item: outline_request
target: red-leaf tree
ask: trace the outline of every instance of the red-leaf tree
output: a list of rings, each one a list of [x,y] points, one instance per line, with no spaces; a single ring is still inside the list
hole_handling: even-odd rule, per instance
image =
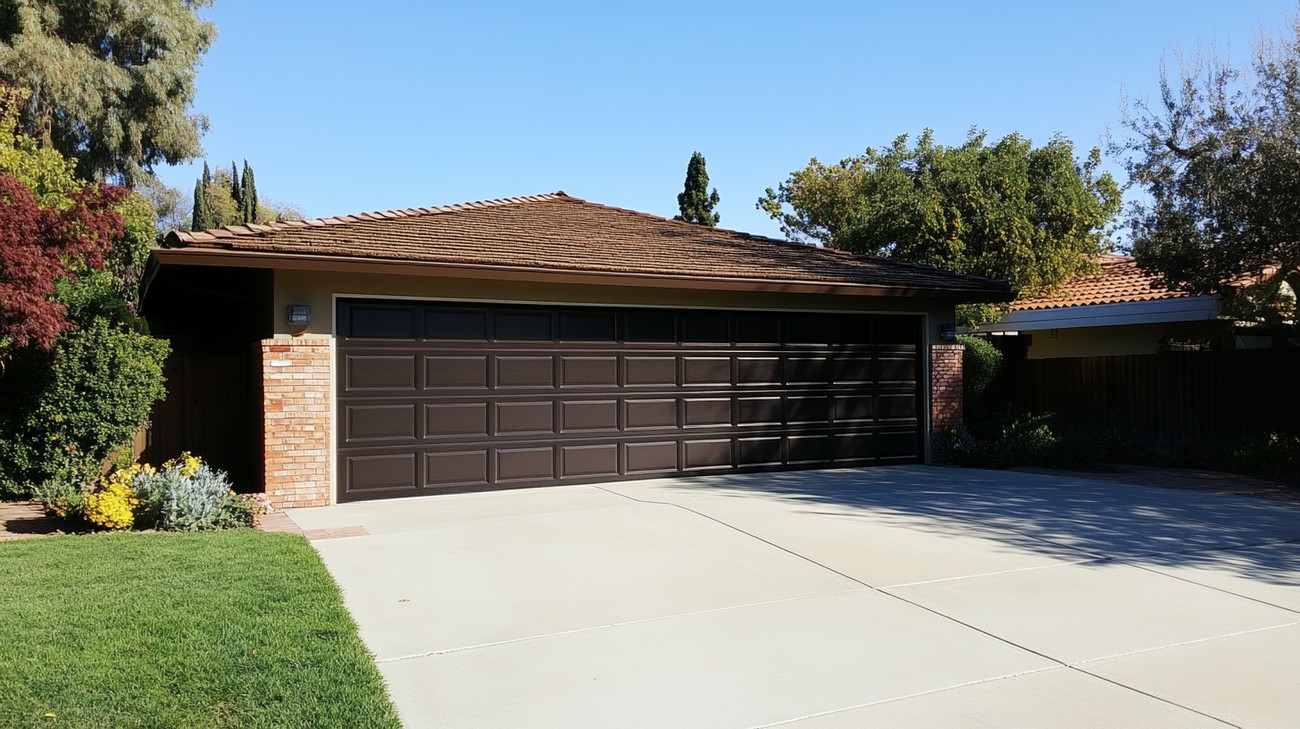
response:
[[[130,193],[124,188],[100,184],[89,185],[70,196],[73,204],[65,209],[42,206],[30,190],[10,175],[0,173],[0,355],[9,350],[29,347],[46,351],[52,348],[58,335],[70,326],[64,305],[52,299],[55,281],[73,274],[78,264],[97,269],[103,267],[102,256],[124,231],[124,219],[113,208]]]

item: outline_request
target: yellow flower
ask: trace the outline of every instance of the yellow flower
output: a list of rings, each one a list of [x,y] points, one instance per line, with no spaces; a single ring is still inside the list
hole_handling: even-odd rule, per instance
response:
[[[125,483],[111,482],[86,497],[83,509],[84,517],[92,523],[110,529],[128,529],[134,524],[134,510],[140,503],[136,494]]]

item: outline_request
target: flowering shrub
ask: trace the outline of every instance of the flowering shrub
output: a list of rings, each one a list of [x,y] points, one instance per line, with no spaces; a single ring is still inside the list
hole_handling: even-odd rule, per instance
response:
[[[93,524],[110,529],[128,529],[134,524],[134,509],[139,503],[139,499],[129,486],[123,483],[106,481],[104,486],[86,496],[84,500],[83,511],[84,518]]]
[[[80,516],[92,524],[109,529],[146,528],[187,531],[233,528],[252,526],[257,516],[272,510],[265,494],[238,494],[232,490],[227,473],[209,467],[197,456],[185,452],[156,469],[148,464],[136,464],[114,471],[94,486],[84,490],[65,480],[51,480],[42,487],[38,496],[48,512],[63,517]]]

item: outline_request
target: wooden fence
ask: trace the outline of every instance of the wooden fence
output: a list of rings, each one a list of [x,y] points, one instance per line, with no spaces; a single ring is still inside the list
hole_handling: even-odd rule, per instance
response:
[[[1173,352],[1148,355],[1092,357],[1007,361],[988,394],[993,403],[1009,403],[1014,413],[1054,413],[1053,428],[1063,433],[1106,429],[1147,449],[1167,451],[1180,448],[1232,446],[1244,435],[1274,431],[1300,433],[1300,349],[1262,349],[1209,352]]]

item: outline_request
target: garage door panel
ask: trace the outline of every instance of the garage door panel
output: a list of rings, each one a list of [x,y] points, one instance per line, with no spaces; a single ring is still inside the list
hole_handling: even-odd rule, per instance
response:
[[[488,448],[446,452],[432,452],[424,454],[425,471],[424,486],[433,488],[487,486],[490,482],[488,469],[489,457]]]
[[[345,387],[347,391],[384,391],[415,390],[416,384],[415,355],[359,355],[355,354],[345,357],[345,370],[346,374]]]
[[[496,388],[526,388],[551,387],[554,383],[554,357],[547,355],[545,356],[497,356],[496,361]]]
[[[344,410],[344,444],[351,444],[374,440],[399,439],[414,439],[416,434],[415,404],[410,403],[393,404],[349,405]]]
[[[402,489],[414,489],[416,482],[416,460],[414,452],[383,455],[360,455],[347,457],[345,472],[350,491],[368,491]]]
[[[914,316],[577,308],[420,302],[398,304],[344,301],[339,302],[338,409],[342,420],[337,438],[342,500],[752,469],[801,468],[920,460],[923,402],[920,387],[919,318]],[[411,337],[401,337],[409,321]]]
[[[529,433],[552,433],[555,429],[553,401],[502,402],[496,403],[495,421],[496,419],[495,435],[515,435]]]
[[[675,428],[678,424],[678,400],[674,398],[661,398],[659,399],[629,399],[625,401],[626,421],[625,429],[630,430],[662,428]]]
[[[624,358],[626,374],[625,381],[628,386],[646,386],[675,387],[677,382],[677,358],[672,356],[628,356]]]
[[[618,444],[601,444],[597,445],[566,446],[561,448],[562,478],[589,477],[601,476],[608,477],[618,477]]]
[[[498,482],[541,481],[555,480],[554,447],[499,448],[496,451],[496,474]]]
[[[602,357],[573,357],[565,356],[561,358],[561,385],[567,387],[614,387],[618,385],[618,358],[614,356]]]
[[[424,360],[425,377],[424,390],[465,389],[487,389],[489,361],[487,355],[431,356],[425,355]]]
[[[728,467],[732,465],[732,439],[725,439],[689,440],[684,441],[684,470],[693,470],[708,468]]]
[[[565,401],[561,403],[561,432],[566,433],[575,432],[618,431],[618,400],[608,400],[580,401]]]
[[[488,424],[488,402],[442,402],[424,404],[424,438],[435,438],[449,436],[485,436],[489,435]]]

